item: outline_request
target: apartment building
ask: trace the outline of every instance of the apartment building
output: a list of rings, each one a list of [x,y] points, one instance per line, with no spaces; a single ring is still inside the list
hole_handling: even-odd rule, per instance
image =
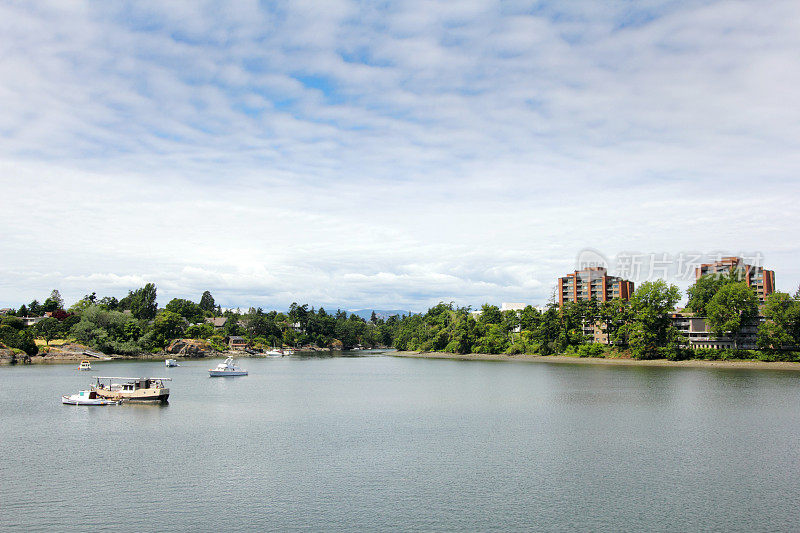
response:
[[[589,267],[560,278],[559,279],[558,288],[559,306],[568,301],[576,302],[580,300],[589,300],[594,298],[600,301],[607,301],[616,298],[629,299],[634,290],[634,283],[615,276],[609,276],[605,267]]]
[[[720,260],[712,263],[703,264],[695,269],[696,280],[705,275],[726,275],[731,272],[734,272],[738,279],[745,282],[754,289],[761,303],[763,303],[769,295],[773,293],[775,289],[775,280],[774,271],[765,269],[763,267],[746,264],[740,257],[722,257]]]

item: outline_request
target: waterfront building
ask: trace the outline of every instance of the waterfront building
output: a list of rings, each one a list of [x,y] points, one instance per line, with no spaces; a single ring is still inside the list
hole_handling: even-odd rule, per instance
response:
[[[739,257],[723,257],[713,263],[703,264],[695,269],[696,280],[705,275],[726,275],[733,272],[739,281],[743,281],[755,290],[760,302],[764,302],[768,296],[774,292],[775,288],[775,278],[774,271],[765,269],[761,266],[756,266],[747,264]]]
[[[732,349],[757,349],[757,342],[758,326],[764,317],[759,317],[749,324],[745,325],[740,333],[737,345],[732,337],[727,336],[717,337],[711,330],[706,317],[698,317],[688,313],[675,313],[671,314],[672,323],[685,339],[683,346],[691,348]]]
[[[605,267],[589,267],[560,278],[559,277],[558,290],[559,306],[568,301],[576,302],[580,300],[589,300],[593,298],[602,302],[616,298],[629,299],[634,290],[634,283],[615,276],[609,276]]]

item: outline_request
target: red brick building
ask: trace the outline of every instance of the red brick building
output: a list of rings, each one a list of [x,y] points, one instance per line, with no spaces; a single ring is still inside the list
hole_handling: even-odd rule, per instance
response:
[[[695,269],[696,280],[705,275],[726,275],[731,272],[734,272],[738,279],[745,282],[754,289],[760,301],[764,302],[768,296],[774,292],[775,288],[775,280],[774,271],[765,269],[760,266],[755,266],[747,264],[739,257],[723,257],[718,261],[707,264],[703,264]]]
[[[634,283],[615,276],[609,276],[605,267],[589,267],[580,271],[576,271],[566,276],[559,278],[558,296],[560,305],[567,301],[589,300],[593,298],[599,301],[606,301],[616,298],[629,299],[634,290]]]

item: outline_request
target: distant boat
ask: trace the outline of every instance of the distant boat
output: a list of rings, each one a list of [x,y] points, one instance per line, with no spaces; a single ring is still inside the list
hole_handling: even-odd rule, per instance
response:
[[[264,352],[264,355],[270,357],[279,357],[284,355],[283,351],[274,349]]]
[[[115,405],[120,403],[120,400],[107,399],[99,397],[94,390],[83,390],[78,392],[78,394],[68,395],[62,396],[62,404],[75,405]]]
[[[177,361],[176,359],[166,359],[165,362],[165,366],[168,367],[178,367],[180,366]]]
[[[79,366],[79,370],[83,371],[84,370],[91,370],[91,368],[90,361],[86,360],[82,360]]]
[[[210,377],[246,376],[249,372],[238,367],[232,357],[228,357],[223,363],[218,364],[215,369],[209,369],[209,373]]]

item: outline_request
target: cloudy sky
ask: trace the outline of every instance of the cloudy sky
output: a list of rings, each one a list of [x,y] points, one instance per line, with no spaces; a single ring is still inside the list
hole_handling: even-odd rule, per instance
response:
[[[120,297],[149,281],[157,283],[161,305],[173,297],[198,298],[208,288],[223,306],[284,308],[294,300],[315,305],[423,310],[441,300],[474,305],[507,301],[542,304],[550,297],[557,276],[573,271],[577,255],[588,246],[611,259],[621,254],[761,253],[766,267],[775,269],[778,288],[794,292],[800,280],[800,4],[796,1],[446,1],[358,2],[346,1],[238,2],[0,2],[0,306],[17,306],[59,288],[69,304],[89,291]]]

